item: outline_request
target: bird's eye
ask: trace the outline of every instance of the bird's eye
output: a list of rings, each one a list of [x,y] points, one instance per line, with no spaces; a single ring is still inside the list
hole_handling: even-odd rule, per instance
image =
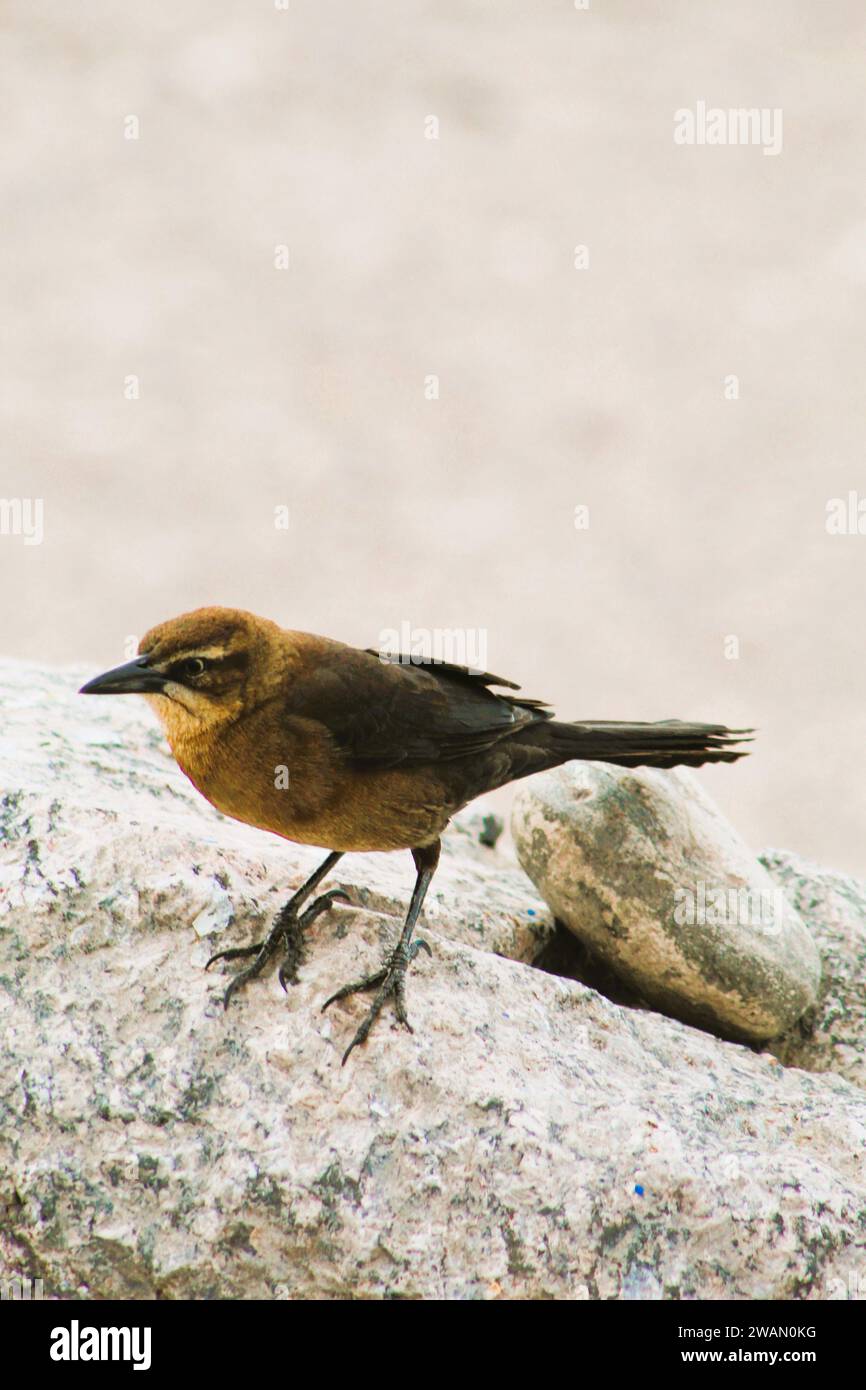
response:
[[[179,672],[184,678],[188,679],[193,678],[201,674],[206,669],[206,664],[205,660],[199,657],[190,657],[182,661],[179,666]]]

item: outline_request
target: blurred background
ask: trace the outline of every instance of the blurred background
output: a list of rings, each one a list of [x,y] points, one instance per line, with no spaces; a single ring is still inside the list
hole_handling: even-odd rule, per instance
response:
[[[367,647],[388,627],[471,629],[485,634],[488,667],[555,703],[562,717],[707,719],[760,726],[753,759],[698,774],[751,844],[797,849],[829,865],[866,873],[866,726],[863,617],[866,535],[827,532],[827,502],[866,492],[866,184],[864,164],[866,10],[860,0],[592,0],[587,11],[563,0],[283,0],[2,1],[2,497],[43,499],[43,543],[0,534],[4,654],[48,663],[85,662],[96,671],[124,659],[124,644],[158,621],[205,603],[233,605]],[[697,105],[783,109],[783,150],[674,144],[674,111]]]

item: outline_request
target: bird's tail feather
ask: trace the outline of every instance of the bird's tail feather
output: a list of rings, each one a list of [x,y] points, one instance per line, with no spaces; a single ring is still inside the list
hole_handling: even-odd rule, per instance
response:
[[[587,720],[573,723],[552,721],[543,726],[548,745],[564,762],[575,759],[601,761],[625,767],[644,766],[668,769],[679,765],[698,766],[706,763],[735,761],[749,752],[747,748],[735,746],[750,741],[751,729],[730,729],[722,725],[671,720],[659,722],[637,723]]]

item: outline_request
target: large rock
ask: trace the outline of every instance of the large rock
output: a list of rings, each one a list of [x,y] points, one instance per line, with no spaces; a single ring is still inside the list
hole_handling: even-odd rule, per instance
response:
[[[408,981],[412,1036],[384,1019],[344,1069],[339,1057],[365,1006],[358,998],[319,1013],[333,986],[376,963],[395,931],[412,875],[402,856],[348,856],[335,876],[356,896],[368,885],[363,909],[339,908],[316,922],[299,985],[284,996],[272,975],[252,986],[223,1013],[220,979],[199,969],[212,946],[246,941],[307,867],[308,855],[215,816],[177,774],[137,701],[76,701],[74,675],[0,668],[3,798],[0,1031],[3,1122],[0,1128],[0,1273],[42,1277],[47,1294],[113,1297],[821,1298],[854,1288],[866,1261],[866,1105],[862,1091],[834,1073],[811,1075],[656,1014],[626,1009],[585,987],[496,953],[503,945],[529,951],[521,914],[549,934],[542,908],[517,869],[479,847],[466,825],[450,838],[449,869],[425,927],[435,958],[420,957]]]
[[[671,1015],[738,1039],[762,1041],[780,1035],[816,1003],[820,979],[820,957],[811,936],[780,889],[688,771],[626,770],[599,763],[572,763],[529,780],[514,802],[512,826],[518,858],[557,916],[650,1005]]]

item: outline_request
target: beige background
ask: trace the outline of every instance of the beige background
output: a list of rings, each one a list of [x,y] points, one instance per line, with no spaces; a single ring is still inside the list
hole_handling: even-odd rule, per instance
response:
[[[826,534],[826,501],[858,488],[865,496],[866,12],[861,0],[594,0],[586,13],[566,1],[291,0],[283,13],[268,0],[6,1],[3,5],[2,496],[44,497],[45,543],[0,537],[4,648],[10,655],[103,667],[122,659],[125,637],[199,603],[229,603],[366,646],[398,624],[486,629],[489,665],[573,717],[693,717],[759,724],[760,740],[749,764],[701,776],[754,845],[783,844],[834,865],[866,871],[863,583],[866,537]],[[783,108],[784,152],[673,145],[673,112],[696,103]],[[590,506],[590,530],[574,530],[574,506]],[[290,531],[275,531],[274,507],[289,505]],[[726,374],[740,376],[740,400],[723,398]],[[589,246],[590,269],[573,269],[575,244]],[[272,267],[278,243],[290,246],[290,270]],[[740,660],[724,659],[725,635],[740,637]],[[440,400],[425,400],[424,377],[440,376]],[[123,399],[127,375],[140,376],[140,400]],[[127,115],[140,118],[140,140],[123,139]],[[440,119],[439,141],[424,139],[429,114]]]

